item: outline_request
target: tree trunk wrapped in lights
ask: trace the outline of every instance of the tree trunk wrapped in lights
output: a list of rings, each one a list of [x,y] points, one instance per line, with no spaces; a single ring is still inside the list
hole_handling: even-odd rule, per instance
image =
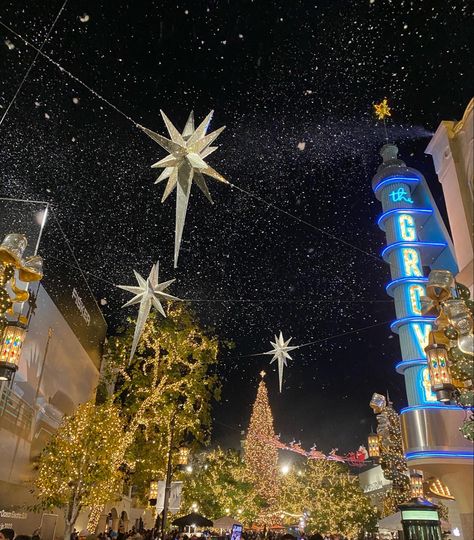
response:
[[[254,404],[246,439],[244,459],[248,475],[254,484],[257,492],[262,499],[267,502],[267,511],[261,517],[261,521],[266,523],[271,521],[270,515],[277,499],[278,491],[278,451],[271,442],[275,436],[273,424],[273,417],[269,402],[267,389],[263,378],[264,372],[258,388],[256,400]]]
[[[37,489],[44,507],[57,506],[65,508],[67,529],[70,533],[82,507],[91,506],[88,530],[95,531],[106,502],[112,500],[122,492],[120,483],[126,474],[133,474],[133,481],[143,499],[147,499],[150,480],[159,478],[164,469],[165,447],[169,438],[170,420],[174,414],[176,438],[178,442],[187,437],[202,444],[208,440],[211,420],[210,401],[218,397],[220,386],[216,375],[208,372],[217,359],[218,344],[216,338],[205,335],[191,315],[181,306],[168,308],[168,319],[158,322],[154,313],[149,317],[133,364],[129,366],[126,351],[133,338],[133,329],[124,333],[119,339],[109,341],[105,360],[108,364],[102,375],[119,381],[118,390],[98,406],[92,402],[79,407],[77,411],[55,435],[41,458]],[[70,540],[66,531],[65,540]]]
[[[92,400],[79,406],[73,415],[64,419],[62,424],[43,451],[38,464],[38,475],[35,481],[35,486],[41,507],[49,509],[56,507],[63,509],[65,521],[64,540],[69,540],[75,523],[82,507],[104,504],[121,492],[123,476],[119,466],[122,455],[120,443],[123,437],[123,421],[120,416],[118,407],[110,401],[98,406]]]
[[[380,463],[385,479],[392,481],[392,489],[385,495],[384,502],[384,515],[389,515],[397,512],[397,506],[402,503],[408,501],[411,497],[411,488],[406,459],[403,452],[401,429],[399,416],[394,409],[391,402],[385,399],[383,395],[375,393],[372,397],[370,405],[377,415],[377,420],[378,424],[377,431],[380,441]]]
[[[411,495],[411,489],[407,463],[404,455],[399,416],[393,408],[392,404],[388,403],[387,407],[381,415],[385,415],[386,427],[382,428],[381,453],[380,463],[384,473],[385,478],[392,481],[392,488],[385,498],[384,505],[384,510],[387,515],[396,512],[397,505],[410,499]]]

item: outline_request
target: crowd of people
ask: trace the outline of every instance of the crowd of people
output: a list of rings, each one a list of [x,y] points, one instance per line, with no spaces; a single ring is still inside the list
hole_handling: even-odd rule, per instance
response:
[[[97,534],[92,534],[87,530],[78,531],[74,530],[70,540],[160,540],[161,534],[159,529],[150,529],[138,531],[133,527],[129,532],[119,532],[111,530]],[[256,531],[243,531],[242,536],[242,540],[345,540],[343,536],[337,535],[324,535],[320,533],[310,534],[312,535],[302,534],[297,536],[287,533],[278,533],[271,531],[260,532]],[[165,534],[164,540],[231,540],[230,534],[212,534],[212,531],[207,531],[199,536],[192,534],[186,534],[176,529]],[[13,529],[9,528],[0,529],[0,540],[41,540],[39,532],[36,530],[31,536],[21,534],[16,536]]]
[[[19,534],[21,535],[16,535],[14,529],[10,528],[4,528],[0,530],[0,540],[41,540],[38,531],[34,531],[31,536],[27,535]]]

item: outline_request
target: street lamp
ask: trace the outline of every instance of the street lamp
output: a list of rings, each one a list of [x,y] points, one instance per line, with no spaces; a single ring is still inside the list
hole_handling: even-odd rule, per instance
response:
[[[423,475],[415,470],[410,471],[410,476],[411,494],[413,498],[424,497],[423,480]]]
[[[454,387],[448,364],[448,349],[444,344],[432,343],[425,348],[429,371],[432,391],[436,393],[437,400],[443,402],[450,402]]]
[[[190,448],[184,445],[183,445],[179,447],[178,451],[177,462],[179,466],[185,466],[188,464],[190,452]]]
[[[7,322],[1,335],[0,348],[0,381],[10,381],[16,371],[17,371],[23,343],[26,336],[26,325],[18,321],[11,322]]]
[[[28,243],[26,235],[13,233],[7,235],[0,245],[0,373],[0,381],[10,381],[17,370],[22,346],[26,333],[29,318],[19,315],[17,321],[10,321],[6,316],[7,312],[10,316],[15,316],[13,305],[17,303],[22,303],[28,301],[30,296],[28,291],[17,287],[15,271],[17,271],[20,280],[27,283],[41,280],[43,276],[43,261],[41,257],[36,255],[23,259],[23,255]],[[14,296],[11,298],[7,288],[7,284]]]
[[[374,458],[379,458],[380,456],[380,440],[378,435],[373,432],[369,434],[368,439],[368,449],[369,457]]]
[[[152,481],[150,482],[149,493],[149,502],[150,506],[154,507],[157,503],[158,491],[158,481]]]

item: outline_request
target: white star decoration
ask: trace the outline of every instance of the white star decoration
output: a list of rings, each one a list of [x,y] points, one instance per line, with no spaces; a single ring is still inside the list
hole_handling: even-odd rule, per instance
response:
[[[206,135],[207,130],[213,114],[213,110],[195,130],[194,123],[194,116],[192,111],[187,121],[184,129],[181,134],[164,113],[160,111],[170,136],[170,140],[140,125],[143,131],[170,154],[154,164],[151,168],[165,168],[155,183],[168,179],[162,199],[163,203],[176,186],[177,191],[176,202],[176,214],[174,268],[177,267],[179,252],[190,193],[193,180],[212,204],[213,202],[203,175],[209,176],[224,183],[229,182],[203,160],[218,148],[210,145],[224,129],[224,127]]]
[[[279,384],[280,393],[282,391],[283,373],[284,367],[287,366],[287,359],[293,360],[288,353],[293,350],[298,348],[298,346],[288,346],[292,338],[290,337],[286,342],[284,339],[281,330],[278,338],[275,334],[275,342],[270,342],[274,348],[272,350],[262,354],[269,355],[274,355],[270,363],[271,365],[276,359],[278,362]]]
[[[124,308],[136,304],[140,304],[129,361],[131,362],[144,329],[145,324],[152,306],[160,312],[165,318],[166,315],[160,300],[180,300],[177,298],[164,292],[175,279],[169,280],[159,284],[159,262],[153,265],[149,275],[146,280],[137,272],[133,270],[139,286],[128,286],[118,285],[119,288],[136,295],[121,307]]]

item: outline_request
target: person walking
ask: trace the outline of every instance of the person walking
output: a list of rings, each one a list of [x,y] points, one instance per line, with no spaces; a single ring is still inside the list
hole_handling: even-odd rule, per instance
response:
[[[14,540],[15,534],[14,530],[11,528],[4,528],[0,530],[0,540]]]

